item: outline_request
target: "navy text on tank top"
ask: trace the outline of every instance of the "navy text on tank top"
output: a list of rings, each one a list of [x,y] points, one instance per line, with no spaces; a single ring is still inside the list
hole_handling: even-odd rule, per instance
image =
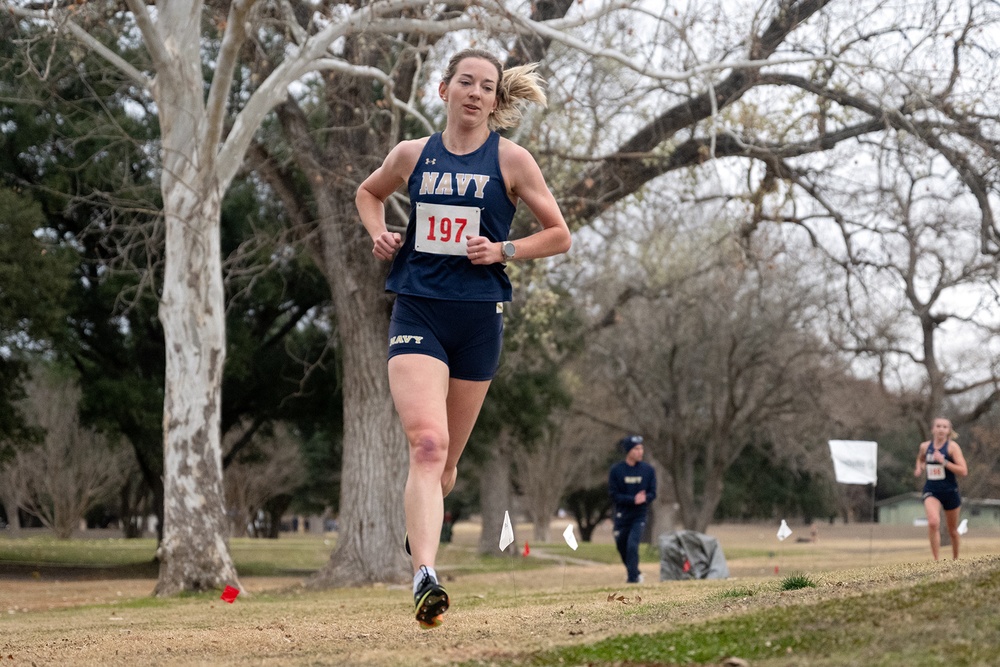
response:
[[[465,217],[453,211],[478,209],[479,234],[495,242],[507,240],[516,207],[508,196],[499,163],[499,134],[492,130],[485,144],[467,155],[453,155],[444,146],[440,132],[429,137],[408,182],[411,207],[406,236],[387,277],[386,290],[394,293],[442,299],[469,301],[511,301],[511,283],[501,262],[485,266],[472,264],[464,252],[468,234],[464,233]],[[419,227],[422,240],[453,244],[454,254],[421,251],[415,247]],[[424,211],[418,226],[418,209]],[[449,207],[469,207],[469,209],[454,209]]]
[[[957,479],[955,473],[945,468],[943,464],[936,464],[933,460],[933,455],[936,451],[940,451],[947,461],[952,461],[948,454],[948,447],[949,441],[945,442],[940,449],[936,450],[932,440],[928,446],[926,454],[926,469],[927,479],[924,486],[924,491],[929,491],[933,492],[942,491],[950,491],[958,488]]]

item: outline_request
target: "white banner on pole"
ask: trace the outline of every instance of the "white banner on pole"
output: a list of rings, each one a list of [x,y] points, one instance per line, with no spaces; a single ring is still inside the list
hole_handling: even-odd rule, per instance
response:
[[[830,440],[829,445],[837,482],[848,484],[877,484],[877,443],[873,441]]]

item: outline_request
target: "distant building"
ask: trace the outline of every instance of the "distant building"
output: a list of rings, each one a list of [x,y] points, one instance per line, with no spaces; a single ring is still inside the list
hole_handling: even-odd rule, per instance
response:
[[[926,525],[926,516],[921,495],[918,491],[899,495],[876,502],[878,520],[879,524],[894,525]],[[969,527],[1000,527],[1000,500],[992,499],[977,499],[963,498],[961,517],[968,520]]]

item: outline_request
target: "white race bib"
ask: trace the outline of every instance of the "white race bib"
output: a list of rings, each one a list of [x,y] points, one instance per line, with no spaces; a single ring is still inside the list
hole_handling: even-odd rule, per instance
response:
[[[945,479],[945,469],[943,464],[933,463],[928,463],[926,467],[927,475],[927,480],[941,480]]]
[[[467,256],[467,238],[480,235],[480,219],[481,209],[476,207],[433,204],[417,202],[416,207],[416,228],[415,249],[422,252],[438,254]]]

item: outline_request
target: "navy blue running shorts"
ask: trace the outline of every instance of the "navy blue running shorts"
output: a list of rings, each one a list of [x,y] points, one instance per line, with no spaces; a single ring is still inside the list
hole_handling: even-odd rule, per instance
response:
[[[493,378],[498,368],[503,338],[502,303],[491,302],[442,300],[406,295],[397,295],[392,311],[389,332],[388,358],[401,354],[423,354],[439,359],[448,365],[450,378],[485,382]]]
[[[924,490],[922,500],[932,496],[939,500],[944,510],[952,510],[961,506],[961,500],[959,492],[956,488],[955,490],[938,490],[934,491]]]

